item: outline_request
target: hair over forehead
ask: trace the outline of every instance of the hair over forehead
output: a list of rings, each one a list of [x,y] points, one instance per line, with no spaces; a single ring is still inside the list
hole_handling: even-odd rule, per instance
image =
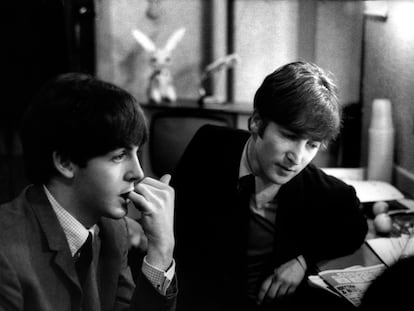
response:
[[[66,156],[79,165],[85,165],[89,159],[106,153],[117,148],[143,144],[147,138],[147,127],[143,111],[134,97],[123,89],[85,74],[75,73],[68,73],[57,77],[48,82],[40,91],[34,99],[25,117],[21,133],[27,171],[30,179],[36,180],[40,178],[43,182],[55,171],[50,159],[53,152],[57,151]],[[41,172],[41,168],[45,173]]]
[[[331,78],[319,67],[313,64],[299,61],[299,62],[290,63],[279,68],[267,76],[255,94],[254,103],[254,110],[266,124],[271,121],[285,127],[299,135],[309,137],[315,140],[324,141],[329,140],[337,135],[339,131],[341,122],[341,107],[337,95],[337,89]]]

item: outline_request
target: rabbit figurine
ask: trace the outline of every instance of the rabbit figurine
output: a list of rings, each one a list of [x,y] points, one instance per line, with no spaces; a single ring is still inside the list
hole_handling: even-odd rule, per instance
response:
[[[171,53],[185,34],[185,28],[180,28],[171,35],[167,41],[166,45],[162,48],[158,48],[150,38],[138,29],[133,29],[132,34],[135,39],[150,56],[150,62],[153,70],[149,80],[147,91],[148,99],[151,103],[159,104],[163,102],[167,102],[172,103],[176,101],[177,96],[173,85],[171,72],[168,68],[171,62]]]

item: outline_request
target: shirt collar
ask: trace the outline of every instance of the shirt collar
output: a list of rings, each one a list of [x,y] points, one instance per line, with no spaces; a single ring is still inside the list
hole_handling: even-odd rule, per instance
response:
[[[44,184],[43,186],[44,190],[47,197],[62,227],[68,243],[72,256],[74,256],[87,239],[90,231],[93,237],[98,233],[98,229],[97,225],[92,226],[91,228],[87,229],[74,217],[65,209],[60,205],[50,192]]]
[[[243,150],[241,159],[240,163],[239,174],[239,179],[242,177],[253,173],[248,162],[247,157],[247,149],[249,142],[249,140],[248,140],[245,145]]]

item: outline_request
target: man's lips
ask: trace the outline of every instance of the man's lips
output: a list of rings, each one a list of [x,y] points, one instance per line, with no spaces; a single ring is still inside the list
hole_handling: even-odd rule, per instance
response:
[[[131,191],[126,191],[128,192],[125,192],[120,195],[122,199],[123,198],[125,200],[125,204],[126,202],[127,204],[131,201],[129,197]]]
[[[296,169],[292,168],[294,167],[289,167],[279,164],[276,165],[284,171],[292,173],[296,172]]]

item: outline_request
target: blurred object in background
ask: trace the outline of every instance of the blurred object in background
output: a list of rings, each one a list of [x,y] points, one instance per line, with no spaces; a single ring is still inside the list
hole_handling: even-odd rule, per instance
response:
[[[163,48],[157,47],[153,41],[144,33],[137,29],[132,30],[132,34],[135,39],[140,45],[149,55],[149,62],[152,69],[147,88],[147,95],[149,103],[160,104],[164,102],[171,103],[175,103],[177,98],[176,92],[173,83],[173,78],[169,68],[172,59],[171,56],[172,52],[180,41],[181,41],[185,33],[185,28],[180,28],[173,33],[168,39],[167,42]]]
[[[202,74],[200,79],[199,94],[199,107],[203,107],[205,103],[219,104],[220,102],[215,98],[214,94],[207,94],[205,83],[207,80],[211,78],[214,74],[233,67],[237,64],[241,62],[239,55],[235,54],[230,54],[225,56],[218,59],[206,66]]]
[[[200,127],[206,124],[210,124],[222,126],[231,126],[230,121],[223,116],[220,116],[206,109],[189,109],[182,108],[174,110],[168,110],[155,114],[152,118],[150,126],[149,146],[151,169],[154,174],[159,178],[163,175],[172,173],[189,142]]]

